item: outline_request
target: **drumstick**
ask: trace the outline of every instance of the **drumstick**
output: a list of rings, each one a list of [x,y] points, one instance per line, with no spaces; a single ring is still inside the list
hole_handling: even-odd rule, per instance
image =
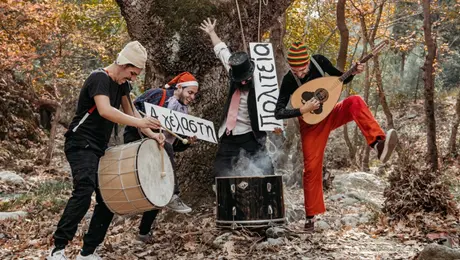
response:
[[[173,132],[167,128],[165,128],[160,122],[161,127],[166,131],[172,135],[177,138],[184,144],[188,144],[188,140],[180,137],[180,136]],[[138,111],[141,115],[146,116],[146,114],[144,112],[140,111]]]

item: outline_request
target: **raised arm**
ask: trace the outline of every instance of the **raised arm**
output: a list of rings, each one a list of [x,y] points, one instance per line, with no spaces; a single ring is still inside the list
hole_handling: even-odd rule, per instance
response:
[[[215,18],[212,22],[210,18],[207,18],[205,21],[204,19],[200,26],[200,28],[210,36],[213,46],[215,46],[221,42],[222,42],[220,38],[217,35],[215,31],[215,28],[217,20]]]
[[[226,44],[223,42],[221,40],[217,35],[215,31],[216,20],[212,21],[210,20],[212,19],[208,18],[202,22],[200,28],[202,30],[208,34],[211,39],[213,45],[213,49],[216,55],[221,61],[227,71],[228,72],[230,68],[228,61],[231,55],[231,53]]]

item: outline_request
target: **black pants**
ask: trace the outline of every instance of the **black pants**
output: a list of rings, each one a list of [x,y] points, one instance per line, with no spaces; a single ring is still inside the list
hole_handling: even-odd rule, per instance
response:
[[[139,230],[140,234],[144,235],[149,233],[159,211],[158,208],[150,211],[144,212],[140,223]],[[165,141],[164,147],[170,159],[171,164],[173,169],[174,177],[174,194],[179,195],[180,191],[175,170],[175,166],[173,146]],[[124,143],[134,142],[135,141],[140,140],[140,137],[137,133],[133,134],[126,134],[125,132],[124,139]]]
[[[96,192],[96,199],[97,203],[92,216],[88,231],[84,237],[84,241],[83,250],[87,252],[93,252],[99,244],[103,241],[114,214],[109,210],[103,201],[99,190],[97,187],[97,174],[100,155],[90,148],[85,148],[86,145],[81,146],[72,144],[72,140],[66,140],[66,146],[65,150],[66,156],[71,168],[73,179],[73,189],[72,196],[69,200],[58,224],[57,229],[54,236],[56,248],[63,248],[72,240],[77,230],[78,225],[89,209],[91,202],[91,197],[94,191]]]
[[[263,175],[274,175],[274,168],[265,146],[265,140],[256,140],[252,132],[241,135],[225,135],[221,138],[217,154],[214,163],[214,171],[215,177],[232,176],[249,176],[254,174],[251,170],[254,165],[260,173],[261,171]],[[245,169],[245,172],[236,172],[234,169],[236,165],[243,157],[248,158],[250,166]]]

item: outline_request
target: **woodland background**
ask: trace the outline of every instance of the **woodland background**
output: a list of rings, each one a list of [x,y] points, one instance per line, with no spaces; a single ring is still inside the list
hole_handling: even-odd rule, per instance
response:
[[[134,236],[137,217],[117,218],[101,254],[114,259],[129,255],[133,258],[157,259],[170,258],[265,258],[360,259],[405,259],[416,257],[428,242],[444,243],[445,250],[457,250],[459,234],[458,214],[460,197],[459,149],[460,99],[460,67],[457,62],[460,58],[460,2],[456,0],[421,1],[355,0],[238,0],[173,0],[169,1],[147,0],[0,0],[0,212],[9,213],[8,218],[0,219],[0,256],[22,258],[44,256],[51,242],[51,235],[71,190],[70,170],[63,154],[63,134],[75,111],[79,90],[90,71],[110,64],[124,45],[131,40],[138,40],[148,49],[149,58],[146,70],[134,83],[136,96],[148,89],[162,86],[176,74],[186,70],[196,75],[201,87],[199,96],[191,107],[193,115],[214,121],[217,130],[226,93],[227,74],[213,54],[210,39],[197,26],[207,17],[217,18],[217,34],[234,50],[243,50],[237,3],[239,7],[246,41],[270,41],[276,50],[278,80],[286,73],[285,52],[291,41],[304,40],[312,52],[324,55],[343,71],[383,40],[389,40],[390,46],[366,64],[366,70],[343,89],[343,97],[361,94],[384,129],[396,128],[400,136],[400,144],[392,160],[383,166],[366,146],[358,128],[352,123],[335,131],[329,141],[325,162],[326,170],[336,177],[326,194],[329,213],[323,219],[331,227],[312,237],[305,235],[284,237],[281,244],[270,244],[264,237],[250,233],[232,232],[219,244],[223,232],[216,229],[213,222],[213,200],[211,167],[217,146],[203,142],[178,156],[178,171],[186,202],[194,206],[193,219],[168,213],[160,219],[163,223],[153,244],[147,247],[123,240],[124,231]],[[286,137],[270,134],[268,146],[278,174],[284,174],[290,230],[300,230],[303,198],[301,192],[302,159],[297,121],[286,120]],[[368,182],[368,178],[378,178],[379,202],[360,201],[360,210],[369,211],[372,216],[368,222],[357,225],[334,225],[334,215],[344,216],[354,210],[342,205],[345,200],[332,198],[343,193],[340,180],[343,176],[356,176],[359,183]],[[361,232],[374,242],[381,238],[389,249],[356,248],[356,240],[363,240]],[[402,245],[406,253],[392,255],[390,251]],[[81,241],[82,230],[71,245],[76,249]],[[269,243],[267,248],[260,248],[261,243]]]

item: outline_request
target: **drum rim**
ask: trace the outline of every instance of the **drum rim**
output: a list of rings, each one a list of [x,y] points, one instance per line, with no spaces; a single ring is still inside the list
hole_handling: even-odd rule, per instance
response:
[[[255,178],[260,178],[275,177],[279,177],[283,178],[283,175],[264,175],[260,176],[227,176],[215,177],[216,181],[218,179],[238,179]]]
[[[130,214],[128,213],[119,213],[110,204],[105,203],[106,198],[103,192],[101,192],[101,196],[108,209],[113,213],[121,215]],[[137,146],[136,154],[138,154],[140,148],[144,142],[148,140],[147,138],[142,138],[142,139],[132,142],[124,144],[122,145],[129,145],[138,142],[140,143],[138,147]],[[140,184],[139,176],[138,175],[138,156],[136,156],[136,162],[134,172],[137,174],[134,174],[137,181]],[[155,204],[154,204],[149,200],[144,191],[141,185],[138,185],[144,197],[151,205],[155,210]],[[99,181],[100,177],[100,159],[99,158],[97,175],[98,179],[97,184],[97,188],[100,189],[100,185]],[[137,211],[142,212],[144,212],[139,208],[130,203]],[[109,147],[106,151],[110,149],[113,149],[117,146],[112,146],[114,147]]]
[[[259,224],[273,222],[281,222],[279,221],[285,222],[286,220],[286,218],[284,217],[282,218],[273,219],[259,220],[240,220],[230,221],[220,220],[216,220],[216,223],[223,224],[234,224],[232,223],[239,224]]]
[[[138,164],[139,156],[137,156],[136,159],[136,169],[135,169],[137,174],[135,174],[138,182],[140,184],[139,186],[145,199],[154,207],[156,207],[156,206],[148,197],[141,184],[139,177],[138,168]],[[136,152],[139,154],[139,151],[144,142],[145,142],[152,139],[144,138],[142,138],[141,144],[139,145]]]

